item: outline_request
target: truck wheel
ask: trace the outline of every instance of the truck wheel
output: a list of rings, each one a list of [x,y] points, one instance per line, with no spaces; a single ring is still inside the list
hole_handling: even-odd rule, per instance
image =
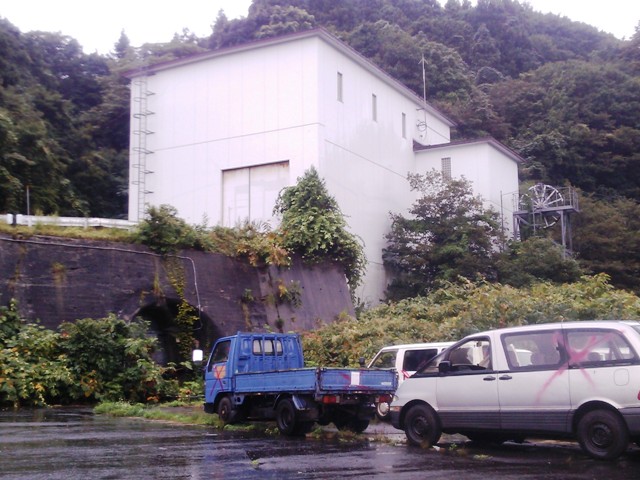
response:
[[[390,415],[389,404],[386,402],[380,402],[376,404],[376,415],[380,421],[387,421],[390,419]]]
[[[333,422],[337,429],[341,431],[350,431],[356,433],[362,433],[369,425],[370,421],[361,419],[344,414],[334,417]]]
[[[588,412],[579,420],[577,431],[578,440],[582,448],[587,454],[596,459],[609,460],[614,459],[621,455],[627,448],[629,443],[629,435],[627,427],[623,419],[616,413],[612,411],[602,409]]]
[[[295,406],[291,400],[287,398],[281,401],[276,408],[276,420],[279,431],[283,434],[289,436],[293,436],[300,435],[300,431],[296,427],[296,410]]]
[[[218,405],[218,410],[217,412],[220,419],[226,424],[232,424],[235,422],[236,416],[230,396],[224,396],[220,401]]]
[[[441,428],[436,413],[429,406],[422,404],[411,406],[405,417],[404,425],[405,433],[410,444],[427,448],[437,443],[441,435]]]
[[[349,422],[347,428],[353,432],[357,433],[361,433],[366,430],[369,425],[369,420],[365,420],[355,418]]]

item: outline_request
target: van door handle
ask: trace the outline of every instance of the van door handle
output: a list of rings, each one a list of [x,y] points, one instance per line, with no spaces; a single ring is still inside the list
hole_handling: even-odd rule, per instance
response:
[[[498,378],[501,380],[510,380],[513,378],[509,375],[503,375]]]
[[[484,381],[495,381],[496,379],[496,377],[492,376],[488,376],[483,378]]]

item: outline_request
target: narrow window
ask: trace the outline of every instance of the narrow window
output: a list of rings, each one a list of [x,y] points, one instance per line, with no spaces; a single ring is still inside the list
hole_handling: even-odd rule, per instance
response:
[[[372,119],[373,121],[377,121],[377,96],[374,94],[372,94]]]
[[[404,113],[402,113],[402,138],[406,139],[406,114]]]
[[[442,174],[444,179],[450,180],[452,178],[451,169],[451,159],[450,157],[446,157],[441,159]]]
[[[343,75],[341,72],[337,72],[337,100],[341,102],[343,102]]]

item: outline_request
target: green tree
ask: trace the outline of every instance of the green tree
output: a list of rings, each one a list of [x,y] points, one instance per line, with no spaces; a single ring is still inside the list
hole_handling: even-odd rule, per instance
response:
[[[274,6],[269,17],[269,23],[260,27],[255,35],[257,39],[267,38],[310,29],[315,26],[315,19],[304,10],[291,6],[286,7]]]
[[[610,278],[611,283],[618,288],[625,288],[640,294],[640,202],[624,198],[605,199],[592,195],[584,195],[580,196],[580,213],[575,216],[573,245],[581,265],[591,273],[606,273]]]
[[[324,181],[319,176],[315,168],[311,167],[297,182],[295,186],[285,188],[280,192],[273,212],[281,217],[280,230],[284,247],[292,252],[301,256],[303,260],[310,262],[329,260],[342,266],[352,292],[359,284],[365,269],[366,260],[362,244],[358,238],[348,231],[346,221],[335,198],[328,193]]]
[[[482,199],[473,195],[470,182],[464,179],[445,179],[440,172],[433,170],[424,175],[412,174],[408,177],[410,189],[421,195],[409,210],[409,217],[391,213],[391,231],[387,235],[388,245],[383,251],[384,264],[396,275],[387,291],[387,297],[392,300],[426,294],[445,281],[455,281],[460,277],[471,279],[482,277],[492,280],[496,278],[495,257],[497,249],[503,242],[497,212],[483,208]]]
[[[540,281],[548,281],[554,283],[570,283],[578,281],[584,273],[575,259],[566,256],[563,248],[552,240],[547,238],[533,237],[526,240],[509,242],[508,248],[500,254],[497,261],[498,277],[499,282],[519,288],[527,286]]]
[[[509,125],[507,140],[526,160],[521,171],[524,180],[530,179],[553,185],[573,184],[584,191],[608,195],[619,195],[640,199],[640,157],[638,153],[640,146],[640,80],[635,76],[627,74],[614,64],[591,63],[574,60],[546,65],[523,77],[493,85],[488,90],[493,106],[505,123]]]

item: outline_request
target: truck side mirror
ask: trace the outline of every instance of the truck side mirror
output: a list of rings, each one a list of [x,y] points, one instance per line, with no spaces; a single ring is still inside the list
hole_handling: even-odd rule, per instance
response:
[[[364,357],[360,357],[359,360],[359,364],[360,368],[364,368],[365,366],[365,359]]]
[[[192,361],[195,365],[199,366],[202,364],[203,360],[203,350],[199,349],[194,349],[192,352]]]

